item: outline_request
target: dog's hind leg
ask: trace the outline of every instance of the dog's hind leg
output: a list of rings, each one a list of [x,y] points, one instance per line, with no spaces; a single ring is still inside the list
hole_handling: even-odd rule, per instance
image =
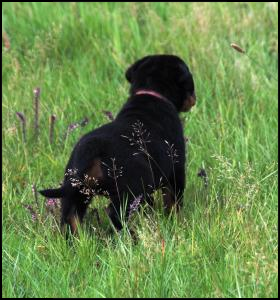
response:
[[[184,193],[185,187],[186,176],[185,175],[185,168],[183,167],[179,167],[175,168],[175,174],[174,178],[175,182],[174,186],[175,196],[175,201],[176,209],[179,210],[182,208],[183,204]]]
[[[164,208],[166,213],[169,214],[174,206],[177,212],[178,211],[182,208],[183,204],[183,196],[185,185],[185,176],[184,169],[182,168],[176,168],[169,181],[166,185],[163,190],[163,194]]]
[[[115,201],[115,205],[112,201],[106,209],[106,212],[115,228],[116,228],[116,230],[120,231],[123,227],[121,220],[121,207],[118,202],[117,204]]]

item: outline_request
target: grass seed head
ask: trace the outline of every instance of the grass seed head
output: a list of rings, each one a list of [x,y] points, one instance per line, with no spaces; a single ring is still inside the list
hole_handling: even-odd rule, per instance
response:
[[[245,53],[245,50],[243,49],[238,45],[234,43],[231,43],[231,47],[237,51],[241,53]]]

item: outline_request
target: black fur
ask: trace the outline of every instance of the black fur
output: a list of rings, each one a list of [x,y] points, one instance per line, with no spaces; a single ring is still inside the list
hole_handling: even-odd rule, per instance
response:
[[[164,201],[168,212],[175,203],[179,208],[182,204],[183,195],[185,184],[185,145],[182,127],[178,113],[182,111],[188,111],[195,102],[195,95],[193,77],[186,65],[178,56],[168,55],[155,55],[145,57],[134,63],[126,72],[126,77],[130,84],[130,97],[121,110],[114,121],[92,131],[81,138],[74,148],[65,170],[77,169],[76,177],[83,178],[85,174],[93,175],[97,178],[98,186],[94,186],[95,192],[99,194],[108,191],[111,202],[107,210],[112,222],[117,229],[121,229],[120,210],[124,208],[127,199],[125,217],[128,217],[130,206],[136,198],[142,195],[143,201],[153,204],[152,194],[155,189],[163,188],[166,195]],[[81,222],[88,206],[87,196],[78,188],[73,186],[70,181],[71,176],[67,175],[61,188],[41,191],[41,194],[47,197],[62,197],[61,225],[70,224],[71,230],[75,233],[75,227],[72,220],[77,217]],[[136,95],[138,90],[147,90],[154,91],[163,96],[165,100],[148,94]]]

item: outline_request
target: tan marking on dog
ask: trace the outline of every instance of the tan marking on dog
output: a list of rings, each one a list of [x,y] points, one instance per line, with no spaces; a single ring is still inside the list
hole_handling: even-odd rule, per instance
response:
[[[92,178],[94,178],[98,180],[102,179],[103,177],[103,173],[101,167],[101,161],[98,157],[96,160],[95,158],[92,165],[87,172],[88,176]]]
[[[69,218],[69,223],[71,228],[71,232],[72,234],[76,234],[78,225],[78,221],[79,223],[77,216],[73,215],[72,214]]]
[[[182,111],[185,112],[189,111],[196,103],[196,97],[192,95],[193,96],[190,96],[183,102]]]

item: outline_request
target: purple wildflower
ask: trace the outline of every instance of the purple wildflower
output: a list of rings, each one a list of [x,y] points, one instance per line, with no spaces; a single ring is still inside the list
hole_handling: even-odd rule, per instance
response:
[[[37,220],[38,220],[38,216],[36,212],[31,205],[24,205],[25,208],[30,212],[31,216],[33,222]]]
[[[40,89],[39,87],[38,87],[34,89],[33,92],[35,97],[38,98],[40,95],[41,90]]]
[[[134,199],[132,203],[130,204],[129,211],[129,219],[130,217],[131,216],[133,212],[137,211],[140,205],[140,203],[143,197],[142,193],[141,195],[140,195]]]
[[[35,125],[34,123],[35,129],[35,136],[38,137],[39,133],[39,100],[41,91],[39,87],[38,87],[33,90],[34,96],[34,101],[35,107],[34,105],[35,117]]]
[[[53,141],[54,129],[54,123],[56,119],[56,115],[52,114],[54,115],[51,115],[50,120],[50,133],[49,137],[50,139],[50,143],[51,145]]]
[[[197,176],[200,177],[207,177],[206,170],[202,168],[201,168],[198,173]]]
[[[114,120],[114,116],[113,116],[112,112],[108,111],[103,111],[103,112],[109,119],[109,120],[113,121]]]
[[[66,135],[71,132],[73,131],[81,125],[78,123],[73,123],[68,126]]]
[[[87,125],[89,121],[90,120],[86,117],[80,122],[80,126],[83,127]]]
[[[205,187],[209,186],[208,185],[208,176],[205,169],[203,168],[201,168],[198,173],[197,176],[202,178],[204,182]]]
[[[58,205],[58,200],[56,199],[52,199],[48,198],[46,202],[46,206],[51,207],[59,206]]]
[[[80,124],[78,123],[74,123],[70,124],[67,128],[67,130],[64,136],[64,140],[66,140],[67,137],[69,133],[70,133],[74,130],[80,126]]]
[[[47,211],[55,216],[57,216],[58,215],[60,206],[59,199],[47,198],[45,204]]]
[[[89,120],[86,116],[82,121],[73,123],[68,126],[67,129],[66,134],[65,132],[64,140],[66,139],[69,133],[73,131],[79,127],[83,127],[87,125],[89,121]]]
[[[23,113],[21,112],[16,112],[16,114],[20,121],[22,125],[22,131],[23,137],[23,141],[26,142],[26,119]]]
[[[79,127],[79,123],[72,123],[74,124],[70,124],[68,127],[68,129],[70,132]]]
[[[36,202],[37,209],[39,209],[38,196],[38,194],[37,189],[35,184],[33,184],[32,186],[32,190],[35,200],[35,204]]]

